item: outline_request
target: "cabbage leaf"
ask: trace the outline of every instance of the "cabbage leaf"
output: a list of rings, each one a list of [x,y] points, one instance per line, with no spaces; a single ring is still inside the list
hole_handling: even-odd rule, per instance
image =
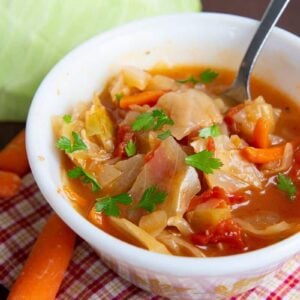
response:
[[[11,120],[18,121],[25,120],[29,106],[35,91],[43,78],[54,64],[69,51],[83,41],[105,30],[131,20],[152,16],[178,12],[199,11],[201,6],[200,0],[88,0],[84,1],[80,0],[38,0],[0,0],[0,41],[1,45],[0,58],[0,121],[7,121]]]

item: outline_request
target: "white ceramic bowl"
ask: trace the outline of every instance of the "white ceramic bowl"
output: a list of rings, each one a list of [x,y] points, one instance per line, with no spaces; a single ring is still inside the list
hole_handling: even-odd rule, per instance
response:
[[[219,299],[242,292],[255,286],[262,277],[277,268],[300,251],[300,234],[295,235],[283,241],[260,250],[238,255],[213,258],[187,258],[161,255],[138,248],[123,242],[109,235],[92,225],[73,208],[63,194],[58,192],[61,185],[60,162],[51,126],[51,116],[64,114],[79,101],[91,99],[93,93],[102,89],[107,79],[125,65],[132,65],[148,69],[161,62],[169,66],[180,64],[208,65],[236,70],[257,26],[257,21],[235,16],[209,13],[186,14],[158,17],[132,23],[97,36],[79,46],[60,61],[45,78],[34,97],[27,122],[27,147],[31,168],[39,188],[51,206],[57,213],[74,231],[91,245],[106,264],[123,277],[138,286],[154,293],[176,299]],[[255,75],[268,81],[300,102],[300,39],[292,34],[276,28],[272,33],[254,70]],[[40,156],[46,159],[41,161]]]

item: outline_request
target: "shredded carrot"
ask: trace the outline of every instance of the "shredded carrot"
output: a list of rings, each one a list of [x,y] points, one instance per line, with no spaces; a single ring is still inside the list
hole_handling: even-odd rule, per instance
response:
[[[69,199],[77,205],[79,205],[81,207],[86,207],[87,203],[88,205],[88,200],[86,198],[82,197],[79,195],[68,186],[64,184],[63,189],[66,194],[68,198]]]
[[[285,145],[282,145],[273,147],[270,148],[262,149],[251,147],[245,147],[245,148],[241,150],[241,154],[249,161],[253,163],[261,164],[279,160],[282,159],[284,151]]]
[[[50,215],[50,217],[38,237],[24,266],[19,276],[11,289],[8,300],[20,300],[24,299],[39,300],[54,300],[57,293],[70,260],[72,256],[75,240],[75,234],[56,214]]]
[[[4,149],[0,151],[0,170],[13,172],[21,176],[25,175],[29,170],[29,165],[26,153],[25,142],[25,130],[23,130],[9,142]]]
[[[128,96],[124,96],[120,101],[120,107],[123,108],[127,108],[131,105],[135,104],[139,105],[150,104],[155,104],[162,95],[166,93],[166,91],[159,90],[156,90],[152,91],[146,91],[136,94]]]
[[[13,196],[16,195],[19,189],[21,184],[21,180],[19,176],[16,174],[11,172],[1,171],[0,172],[0,198],[8,198]]]
[[[266,118],[260,117],[256,123],[253,135],[253,145],[258,148],[268,148],[270,144],[269,136],[271,127],[270,124],[270,123]]]

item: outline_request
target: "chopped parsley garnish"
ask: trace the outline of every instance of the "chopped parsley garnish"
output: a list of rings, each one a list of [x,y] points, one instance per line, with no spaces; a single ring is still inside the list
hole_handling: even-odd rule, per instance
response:
[[[157,136],[159,139],[164,140],[168,138],[170,135],[171,137],[171,132],[169,129],[165,131],[157,135]]]
[[[80,178],[81,181],[85,183],[90,183],[92,187],[92,191],[95,192],[99,191],[101,188],[100,184],[97,181],[93,176],[80,167],[75,167],[67,172],[68,177],[72,179],[75,179]]]
[[[133,131],[148,130],[152,128],[155,121],[153,116],[152,113],[148,112],[146,112],[141,114],[136,118],[136,119],[131,126]]]
[[[117,93],[116,95],[115,93],[115,98],[117,102],[121,102],[120,101],[124,96],[124,94],[122,93]]]
[[[187,79],[177,80],[177,82],[182,83],[190,83],[194,84],[201,83],[210,83],[215,79],[216,79],[219,74],[216,72],[210,69],[207,69],[200,73],[199,78],[195,78],[195,76],[194,75],[190,75]]]
[[[139,115],[133,123],[132,126],[132,131],[149,130],[151,129],[156,130],[162,128],[162,126],[166,124],[170,125],[174,125],[174,121],[167,116],[163,110],[160,110],[156,109],[151,112],[146,112]]]
[[[68,114],[65,114],[63,117],[64,122],[67,123],[71,123],[72,121],[72,116]]]
[[[190,75],[187,79],[177,80],[177,82],[182,83],[190,83],[195,84],[201,82],[192,75]]]
[[[126,144],[125,149],[125,151],[128,157],[130,157],[136,154],[136,144],[131,140]]]
[[[186,157],[185,160],[186,164],[196,168],[202,171],[207,174],[212,174],[214,169],[218,169],[223,165],[219,158],[215,158],[213,157],[213,153],[207,150],[204,150],[200,152]]]
[[[210,136],[215,137],[219,136],[221,134],[219,126],[216,124],[213,125],[209,127],[204,128],[199,131],[199,136],[203,138],[206,138]]]
[[[203,71],[200,75],[200,82],[205,83],[210,83],[217,78],[218,74],[218,73],[210,69],[207,69]]]
[[[56,142],[56,147],[61,150],[63,150],[68,153],[70,153],[81,150],[87,150],[87,146],[86,145],[83,141],[78,133],[73,131],[72,133],[73,141],[73,146],[69,139],[63,136]]]
[[[164,112],[165,111],[156,109],[154,110],[153,110],[152,114],[155,119],[155,123],[156,122],[153,128],[153,130],[157,130],[162,128],[162,126],[166,124],[170,125],[174,125],[174,121],[167,116]]]
[[[282,191],[286,193],[289,197],[291,201],[294,201],[297,190],[297,189],[291,178],[282,174],[278,174],[277,179],[277,187]]]
[[[142,198],[139,202],[137,206],[137,207],[142,208],[148,211],[149,212],[153,212],[156,206],[157,205],[165,201],[168,193],[161,191],[160,192],[156,186],[152,186],[148,188],[147,188],[143,194]]]
[[[102,210],[104,214],[108,216],[113,216],[117,217],[120,216],[120,210],[116,203],[118,203],[126,205],[130,205],[132,203],[132,199],[130,195],[124,193],[112,197],[108,197],[98,198],[96,200],[95,208],[96,212],[102,212]]]

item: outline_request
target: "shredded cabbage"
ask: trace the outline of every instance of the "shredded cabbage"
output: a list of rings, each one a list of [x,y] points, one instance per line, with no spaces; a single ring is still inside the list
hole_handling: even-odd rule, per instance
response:
[[[268,237],[285,232],[291,229],[292,228],[292,224],[290,224],[284,221],[282,221],[276,224],[265,227],[267,228],[261,229],[257,229],[250,223],[244,220],[235,217],[235,221],[246,231],[250,234],[254,235],[259,236],[262,238],[264,237]]]

